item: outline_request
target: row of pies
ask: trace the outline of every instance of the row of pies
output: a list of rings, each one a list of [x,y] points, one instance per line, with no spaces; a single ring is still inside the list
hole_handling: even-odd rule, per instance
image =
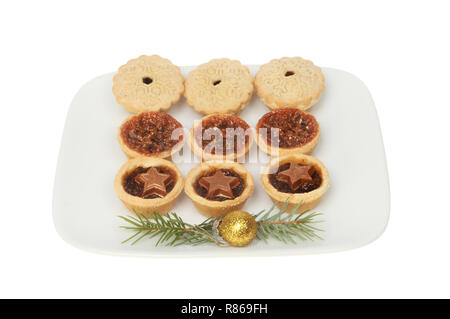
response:
[[[177,153],[183,146],[185,138],[183,126],[169,114],[162,112],[144,112],[128,117],[119,128],[118,135],[119,144],[126,155],[130,158],[142,156],[168,158]],[[260,118],[256,126],[256,141],[261,150],[272,156],[291,154],[310,154],[318,143],[320,132],[319,124],[313,115],[294,108],[282,108],[267,113]],[[189,144],[194,154],[201,160],[240,160],[247,154],[252,144],[254,132],[246,122],[237,115],[216,113],[204,117],[200,120],[195,122],[189,133]]]
[[[179,67],[173,64],[169,60],[156,55],[144,56],[128,61],[125,65],[120,67],[113,79],[113,92],[118,103],[122,105],[131,112],[136,113],[148,111],[166,111],[184,95],[188,104],[198,112],[203,114],[224,113],[239,113],[249,101],[255,87],[260,98],[271,109],[294,107],[305,111],[317,102],[324,88],[324,77],[320,69],[310,61],[299,57],[275,59],[261,66],[253,79],[249,69],[236,60],[225,59],[214,59],[197,67],[184,79]]]
[[[118,102],[131,112],[138,113],[127,118],[119,128],[118,139],[120,146],[130,160],[121,167],[115,178],[115,189],[119,197],[131,211],[150,216],[155,211],[163,215],[169,211],[184,188],[186,193],[201,213],[208,217],[217,217],[233,210],[240,209],[253,192],[254,182],[246,168],[236,162],[248,153],[254,137],[261,150],[273,157],[260,177],[263,187],[272,200],[279,203],[288,202],[288,210],[301,205],[299,211],[310,209],[316,205],[328,188],[329,180],[327,169],[320,161],[309,155],[318,143],[320,131],[319,125],[314,116],[304,111],[317,102],[324,87],[324,79],[320,69],[309,61],[298,58],[286,58],[274,60],[262,66],[253,79],[248,69],[238,61],[225,59],[215,59],[192,70],[185,81],[179,69],[168,60],[157,56],[141,56],[120,67],[113,80],[113,91]],[[189,133],[189,144],[194,154],[204,162],[190,171],[185,182],[178,168],[169,159],[183,147],[185,139],[183,126],[165,111],[184,94],[188,104],[198,112],[207,115],[193,125]],[[273,111],[261,117],[257,124],[255,134],[244,120],[235,114],[243,109],[251,97],[255,85],[261,100]]]
[[[199,211],[207,217],[218,217],[228,212],[242,208],[246,201],[253,192],[254,186],[254,179],[244,166],[236,162],[223,160],[215,160],[203,162],[191,170],[188,174],[185,183],[179,169],[174,163],[165,159],[153,157],[139,157],[130,160],[121,167],[115,179],[115,189],[118,196],[129,210],[150,217],[155,211],[162,215],[169,212],[183,189]],[[287,209],[292,210],[297,208],[299,212],[309,210],[318,203],[327,190],[329,183],[328,171],[321,162],[312,156],[301,154],[295,154],[273,158],[267,165],[261,177],[262,186],[273,201],[279,203],[288,203]]]

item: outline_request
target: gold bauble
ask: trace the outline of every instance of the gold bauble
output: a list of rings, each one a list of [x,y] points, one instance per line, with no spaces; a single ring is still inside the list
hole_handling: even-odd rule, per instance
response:
[[[218,227],[219,235],[227,242],[231,245],[234,246],[240,247],[248,245],[255,237],[257,232],[257,224],[254,217],[250,214],[244,211],[234,211],[225,215]]]

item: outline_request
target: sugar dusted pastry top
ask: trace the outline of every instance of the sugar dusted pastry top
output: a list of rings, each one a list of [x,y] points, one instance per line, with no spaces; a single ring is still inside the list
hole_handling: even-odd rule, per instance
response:
[[[244,66],[237,60],[230,60],[225,58],[223,59],[215,59],[199,66],[191,72],[186,79],[185,88],[185,96],[188,104],[194,108],[197,112],[205,114],[220,113],[238,113],[247,104],[251,97],[253,90],[253,79],[248,68]]]
[[[184,90],[184,78],[179,68],[171,63],[168,59],[163,58],[157,55],[147,56],[143,55],[138,58],[130,60],[124,65],[119,68],[118,72],[113,79],[113,92],[116,97],[117,102],[122,105],[128,110],[135,113],[146,111],[164,111],[169,109],[171,105],[177,102]]]
[[[255,77],[255,85],[258,94],[263,101],[269,108],[273,109],[285,107],[294,107],[303,110],[307,110],[317,102],[324,88],[324,77],[320,68],[308,60],[298,57],[275,59],[261,66]]]

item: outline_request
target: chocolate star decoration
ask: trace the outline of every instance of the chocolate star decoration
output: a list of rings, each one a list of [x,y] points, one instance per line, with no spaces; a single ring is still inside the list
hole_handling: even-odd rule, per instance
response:
[[[290,163],[289,168],[285,170],[278,173],[276,177],[278,181],[283,182],[289,184],[290,188],[295,191],[301,186],[303,182],[308,181],[312,181],[312,177],[310,173],[312,166],[302,165],[295,163]]]
[[[151,167],[144,173],[139,174],[135,177],[135,181],[143,186],[142,195],[143,198],[153,195],[155,195],[162,198],[167,195],[166,186],[171,182],[172,178],[171,174],[160,173],[155,167]]]
[[[239,178],[232,176],[226,176],[222,170],[218,170],[211,176],[204,176],[199,179],[199,184],[207,190],[207,194],[206,198],[211,199],[219,196],[230,199],[234,199],[233,189],[241,184]]]

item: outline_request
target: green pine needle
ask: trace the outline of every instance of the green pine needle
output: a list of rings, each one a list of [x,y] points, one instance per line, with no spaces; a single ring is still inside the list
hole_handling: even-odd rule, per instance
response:
[[[292,211],[286,213],[287,202],[285,202],[277,214],[271,215],[277,204],[275,204],[262,216],[262,212],[256,215],[255,216],[258,226],[257,238],[266,241],[270,238],[274,238],[285,243],[292,243],[294,244],[299,240],[303,241],[308,240],[312,241],[316,239],[323,239],[316,233],[323,231],[313,225],[323,221],[317,221],[314,219],[322,214],[318,213],[310,213],[306,211],[300,214],[295,213],[301,204],[297,205]]]
[[[155,212],[152,218],[147,218],[143,215],[136,212],[136,217],[132,216],[118,216],[130,225],[120,227],[124,229],[134,231],[134,234],[121,243],[131,242],[131,246],[135,244],[145,237],[152,238],[158,237],[156,245],[164,244],[168,246],[177,246],[183,244],[197,245],[209,242],[219,245],[224,245],[214,237],[212,231],[214,219],[208,219],[197,225],[192,225],[184,222],[179,216],[174,213],[170,213],[163,216]]]
[[[177,246],[182,245],[192,245],[194,246],[209,243],[213,243],[219,246],[229,246],[214,236],[214,223],[219,219],[209,218],[197,225],[193,225],[185,222],[175,213],[170,213],[166,215],[161,215],[155,212],[152,219],[136,212],[136,216],[117,216],[128,224],[125,226],[119,226],[123,229],[135,232],[121,243],[128,243],[135,244],[144,238],[158,238],[155,245]],[[264,210],[254,215],[255,219],[258,224],[258,230],[256,238],[267,242],[269,238],[273,238],[287,244],[294,244],[298,241],[312,241],[318,239],[323,239],[316,233],[323,231],[313,225],[322,222],[315,220],[319,213],[314,213],[304,212],[300,214],[294,212],[301,206],[299,205],[289,212],[286,211],[287,201],[278,212],[273,214],[276,204],[266,211]]]

